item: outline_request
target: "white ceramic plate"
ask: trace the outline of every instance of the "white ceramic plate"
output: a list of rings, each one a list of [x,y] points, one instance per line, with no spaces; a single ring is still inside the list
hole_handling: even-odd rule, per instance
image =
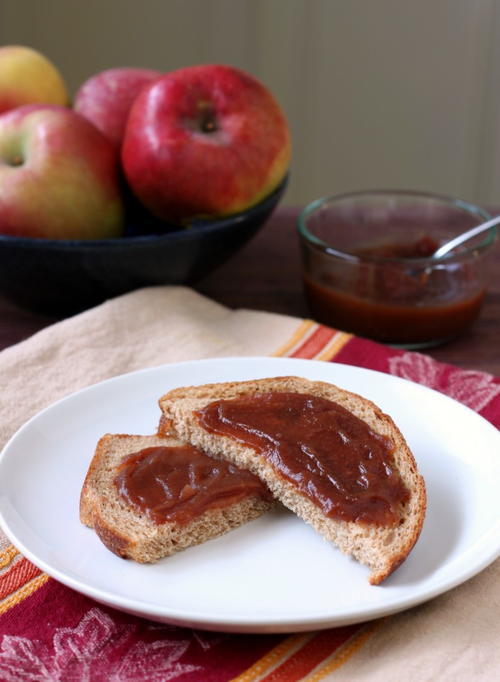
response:
[[[434,597],[473,576],[500,555],[500,434],[494,427],[466,407],[430,389],[385,374],[338,364],[289,359],[255,358],[232,358],[173,364],[120,376],[80,391],[47,408],[23,426],[5,447],[0,462],[0,520],[6,533],[23,554],[44,571],[66,585],[105,604],[158,621],[218,630],[249,632],[281,632],[306,630],[359,622],[402,610]],[[79,492],[97,440],[103,433],[154,433],[160,415],[156,399],[175,386],[293,374],[326,381],[365,395],[391,414],[409,442],[428,487],[428,511],[421,537],[406,562],[378,588],[367,584],[368,569],[342,555],[290,512],[273,512],[229,534],[148,566],[120,559],[107,550],[92,531],[80,524],[78,514]]]

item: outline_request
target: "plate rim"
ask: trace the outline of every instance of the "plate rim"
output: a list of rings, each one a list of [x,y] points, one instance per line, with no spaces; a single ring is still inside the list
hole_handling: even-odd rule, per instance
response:
[[[161,622],[183,626],[232,632],[269,633],[306,631],[370,621],[376,618],[394,614],[430,600],[465,582],[482,571],[500,556],[500,520],[485,531],[479,540],[482,548],[479,559],[460,572],[452,580],[445,575],[429,589],[423,593],[419,591],[368,607],[362,605],[354,610],[347,607],[331,616],[320,614],[288,616],[284,622],[283,616],[261,618],[242,614],[227,616],[187,610],[170,609],[164,605],[152,605],[138,599],[112,593],[66,574],[43,558],[38,557],[10,527],[4,516],[4,494],[0,487],[0,524],[6,536],[25,557],[52,578],[78,592],[112,608]],[[100,389],[103,384],[119,383],[137,375],[153,374],[175,368],[188,368],[199,365],[248,363],[247,362],[267,364],[271,366],[281,363],[304,368],[313,365],[363,374],[374,374],[390,382],[402,382],[424,392],[430,391],[443,399],[468,412],[483,426],[498,434],[498,429],[480,414],[436,389],[378,370],[339,363],[305,359],[262,356],[244,356],[212,357],[161,364],[116,375],[69,393],[50,404],[31,417],[8,439],[0,454],[0,472],[12,446],[20,434],[48,412],[59,408],[62,404],[78,398],[81,394]],[[488,549],[484,538],[491,535],[499,540]],[[324,380],[332,384],[331,377]]]

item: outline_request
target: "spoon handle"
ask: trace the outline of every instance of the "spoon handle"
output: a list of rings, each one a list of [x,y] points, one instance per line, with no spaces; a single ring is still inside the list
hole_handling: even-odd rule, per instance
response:
[[[440,258],[461,244],[496,225],[500,223],[500,215],[499,215],[475,227],[447,242],[438,248],[433,254],[433,258]]]

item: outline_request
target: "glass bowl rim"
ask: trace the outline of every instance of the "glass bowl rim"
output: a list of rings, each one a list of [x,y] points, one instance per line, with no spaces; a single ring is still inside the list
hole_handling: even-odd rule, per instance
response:
[[[494,244],[497,234],[497,229],[495,225],[487,231],[485,237],[480,243],[456,252],[452,251],[439,259],[427,256],[410,258],[404,258],[369,255],[360,256],[345,250],[338,249],[314,235],[307,227],[307,219],[326,204],[346,199],[372,196],[387,197],[391,196],[433,200],[476,216],[483,222],[492,218],[488,211],[472,203],[444,195],[423,191],[405,190],[375,189],[373,190],[361,190],[325,196],[311,202],[304,207],[297,217],[297,229],[300,237],[316,248],[326,253],[355,263],[370,262],[409,264],[414,263],[432,265],[436,265],[466,260],[472,255],[483,252]]]

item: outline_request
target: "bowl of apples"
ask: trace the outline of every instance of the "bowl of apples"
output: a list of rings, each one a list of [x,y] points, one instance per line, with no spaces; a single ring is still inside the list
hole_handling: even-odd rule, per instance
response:
[[[69,315],[140,287],[168,284],[193,284],[226,261],[263,226],[282,197],[287,184],[290,155],[290,136],[285,116],[270,91],[254,77],[238,69],[220,64],[189,67],[164,74],[146,69],[109,69],[88,79],[78,91],[70,107],[62,90],[37,100],[32,92],[17,101],[11,100],[2,113],[2,89],[8,90],[5,75],[19,67],[15,82],[49,82],[48,74],[53,65],[29,48],[0,48],[0,291],[20,306],[52,315]],[[1,69],[4,61],[10,61],[10,68]],[[29,51],[20,55],[14,49]]]

